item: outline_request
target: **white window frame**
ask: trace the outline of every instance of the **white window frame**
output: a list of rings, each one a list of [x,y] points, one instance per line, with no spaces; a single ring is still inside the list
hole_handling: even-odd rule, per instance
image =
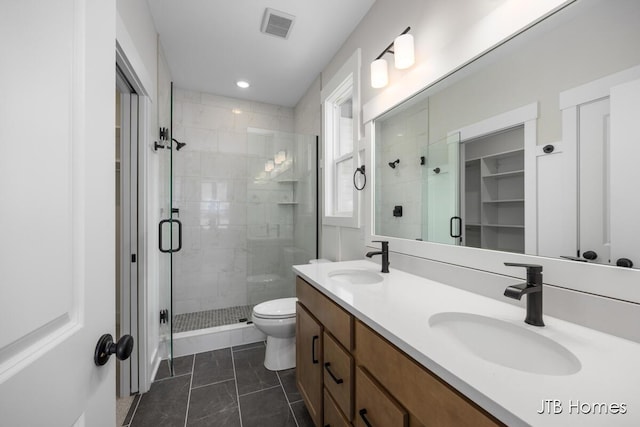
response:
[[[360,84],[361,52],[359,48],[354,53],[321,91],[321,96],[323,111],[324,182],[324,202],[323,225],[359,228],[359,219],[360,193],[353,187],[353,208],[351,212],[337,212],[337,165],[342,162],[351,158],[354,160],[354,171],[360,165],[359,144],[361,131],[360,112]],[[353,147],[351,152],[338,155],[337,148],[337,143],[340,130],[336,107],[349,98],[352,98],[353,132]]]

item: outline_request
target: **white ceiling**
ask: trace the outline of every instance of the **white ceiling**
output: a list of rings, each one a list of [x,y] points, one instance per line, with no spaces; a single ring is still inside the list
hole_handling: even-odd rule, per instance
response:
[[[335,54],[376,0],[236,0],[148,0],[155,23],[175,85],[181,88],[293,107]],[[282,39],[259,32],[264,12],[267,7],[296,16],[288,39]],[[251,84],[250,89],[240,90],[234,83],[238,80],[248,80]]]

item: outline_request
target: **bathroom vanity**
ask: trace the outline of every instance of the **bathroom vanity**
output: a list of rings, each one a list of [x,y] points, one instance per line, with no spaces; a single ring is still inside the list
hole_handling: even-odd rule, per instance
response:
[[[316,426],[329,426],[524,425],[638,425],[640,421],[640,374],[635,366],[640,357],[640,344],[622,339],[547,316],[543,328],[524,324],[524,309],[394,269],[388,274],[379,273],[379,265],[368,261],[344,262],[295,266],[297,297],[297,385]]]

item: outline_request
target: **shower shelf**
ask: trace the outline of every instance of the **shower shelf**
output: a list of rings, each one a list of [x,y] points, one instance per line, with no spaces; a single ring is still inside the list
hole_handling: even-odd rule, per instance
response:
[[[294,178],[291,178],[287,179],[277,179],[276,182],[281,183],[295,183],[299,181],[299,180]]]

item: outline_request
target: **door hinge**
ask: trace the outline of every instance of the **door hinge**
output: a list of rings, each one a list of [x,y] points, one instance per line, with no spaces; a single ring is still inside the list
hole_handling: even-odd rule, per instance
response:
[[[131,262],[134,263],[137,261],[137,257],[136,254],[131,254]]]
[[[163,324],[168,322],[169,314],[169,313],[168,309],[164,309],[160,311],[160,323]]]

